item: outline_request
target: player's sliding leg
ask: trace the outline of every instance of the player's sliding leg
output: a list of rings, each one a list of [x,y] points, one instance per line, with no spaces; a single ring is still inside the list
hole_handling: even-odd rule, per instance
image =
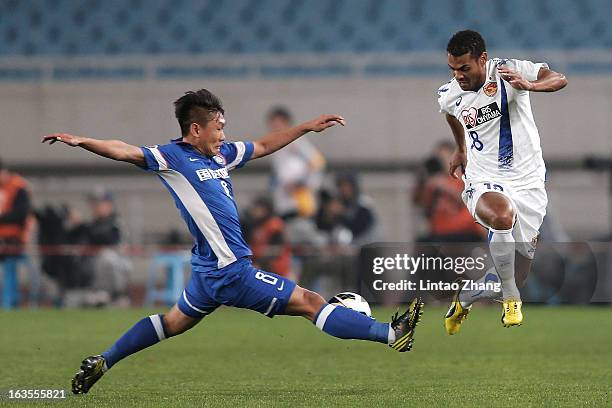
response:
[[[300,315],[310,320],[321,330],[335,337],[345,339],[356,339],[373,341],[386,344],[398,351],[403,352],[411,350],[414,339],[414,331],[422,313],[423,302],[418,297],[412,302],[404,314],[400,315],[396,314],[389,323],[382,323],[353,310],[344,307],[329,304],[318,294],[300,287],[296,286],[289,300],[285,313],[292,315]]]
[[[175,305],[168,313],[152,315],[141,320],[133,326],[106,351],[99,355],[87,357],[82,363],[80,368],[72,380],[72,391],[76,394],[87,393],[92,386],[103,376],[106,371],[119,361],[128,356],[153,345],[165,339],[182,333],[194,326],[201,320],[201,316],[195,317],[186,315]]]
[[[214,286],[219,288],[213,297],[224,304],[256,311],[270,317],[277,315],[297,315],[305,317],[326,333],[339,338],[368,340],[388,344],[398,351],[407,351],[411,348],[416,325],[420,318],[423,305],[419,297],[413,302],[405,313],[394,317],[390,323],[382,323],[348,308],[330,305],[318,294],[300,287],[294,282],[284,277],[254,268],[249,261],[239,261],[232,268],[240,272],[240,283],[232,282],[231,286],[225,289],[216,282]],[[213,282],[207,282],[205,277],[202,285],[209,288]]]

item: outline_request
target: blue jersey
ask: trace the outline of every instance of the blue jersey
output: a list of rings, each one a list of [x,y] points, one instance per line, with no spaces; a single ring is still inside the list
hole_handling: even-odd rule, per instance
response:
[[[192,265],[202,271],[210,271],[219,269],[231,264],[241,258],[253,255],[243,237],[237,209],[233,196],[233,191],[229,171],[241,167],[251,158],[254,147],[251,142],[227,142],[223,144],[218,155],[210,157],[201,154],[189,144],[177,139],[168,144],[142,147],[145,159],[145,169],[156,172],[172,196],[195,241],[192,251]]]

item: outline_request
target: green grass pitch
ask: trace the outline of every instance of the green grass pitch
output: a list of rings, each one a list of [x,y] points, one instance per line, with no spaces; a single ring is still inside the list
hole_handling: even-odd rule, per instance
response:
[[[189,332],[148,349],[119,363],[86,395],[68,397],[61,401],[17,402],[13,406],[93,407],[211,406],[216,407],[286,406],[427,407],[448,406],[455,407],[612,406],[612,309],[605,307],[542,307],[525,305],[525,324],[519,328],[505,329],[500,325],[498,308],[477,306],[460,333],[451,337],[444,333],[441,308],[427,308],[417,331],[414,349],[408,353],[398,353],[381,344],[339,340],[322,333],[306,320],[294,316],[269,319],[249,311],[220,309]],[[69,381],[84,356],[101,352],[138,319],[156,310],[94,310],[90,311],[23,310],[0,313],[0,389],[69,389]],[[389,318],[390,310],[376,309],[378,318]],[[12,405],[4,398],[0,406]]]

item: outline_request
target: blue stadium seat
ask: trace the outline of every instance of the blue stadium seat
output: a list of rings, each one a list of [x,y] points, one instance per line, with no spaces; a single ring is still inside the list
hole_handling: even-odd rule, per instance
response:
[[[224,1],[204,0],[129,0],[121,2],[94,0],[5,0],[0,3],[0,56],[32,56],[129,55],[238,53],[371,52],[437,51],[443,49],[450,34],[460,29],[471,28],[481,30],[492,47],[506,50],[526,47],[537,49],[611,48],[612,39],[612,9],[608,0],[517,0],[513,2],[492,2],[484,0],[442,1],[431,2],[390,0],[228,0]]]
[[[185,271],[190,264],[191,258],[191,254],[186,251],[181,251],[177,252],[164,252],[156,254],[152,257],[151,263],[149,269],[145,301],[145,306],[149,307],[158,301],[164,302],[168,306],[172,306],[179,298],[185,285]],[[166,273],[165,280],[165,286],[158,290],[157,285],[161,273]]]
[[[2,296],[2,307],[5,309],[11,309],[18,306],[21,300],[18,277],[19,267],[23,266],[27,269],[29,285],[29,304],[34,307],[38,305],[40,284],[40,275],[38,270],[34,265],[29,256],[25,255],[7,257],[0,262],[3,266],[4,274]]]

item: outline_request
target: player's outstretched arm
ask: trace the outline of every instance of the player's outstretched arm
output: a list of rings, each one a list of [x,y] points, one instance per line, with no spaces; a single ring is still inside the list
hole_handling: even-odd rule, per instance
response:
[[[456,149],[451,158],[449,165],[449,173],[453,178],[457,178],[461,177],[456,173],[457,168],[461,170],[461,174],[465,172],[465,167],[467,163],[467,155],[465,141],[465,133],[463,127],[457,118],[449,114],[446,114],[446,119],[452,131],[456,144]]]
[[[79,147],[104,157],[119,161],[122,161],[141,166],[145,166],[145,160],[143,152],[140,148],[118,140],[102,140],[62,133],[55,133],[43,137],[41,143],[49,142],[49,144],[53,144],[57,142],[61,142],[72,147]]]
[[[544,67],[539,70],[537,78],[535,81],[529,81],[524,78],[518,73],[504,66],[499,66],[498,71],[504,80],[508,81],[509,84],[516,89],[534,92],[555,92],[565,87],[568,82],[566,78],[563,74],[556,72]]]
[[[337,124],[345,125],[345,119],[339,115],[322,115],[312,120],[303,123],[294,127],[284,130],[270,133],[253,142],[254,146],[254,150],[251,159],[262,157],[273,153],[309,132],[320,132]]]

